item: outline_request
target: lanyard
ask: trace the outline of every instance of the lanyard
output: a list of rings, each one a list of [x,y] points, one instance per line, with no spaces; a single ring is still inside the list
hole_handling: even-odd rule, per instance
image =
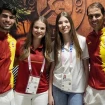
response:
[[[70,64],[72,64],[72,56],[73,44],[70,44],[69,53],[70,51]],[[63,47],[62,52],[62,65],[64,65],[65,59],[64,61],[64,56],[65,52],[64,54],[65,51]]]
[[[31,74],[32,71],[31,60],[30,55],[29,53],[28,60],[28,67]],[[40,73],[42,74],[44,70],[45,62],[45,57],[43,61],[43,62]]]

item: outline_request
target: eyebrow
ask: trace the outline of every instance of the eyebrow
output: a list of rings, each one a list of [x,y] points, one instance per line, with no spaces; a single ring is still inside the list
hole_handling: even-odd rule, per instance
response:
[[[2,13],[2,16],[7,17],[5,18],[9,17],[11,19],[15,19],[17,17],[14,15],[8,15],[4,13]]]

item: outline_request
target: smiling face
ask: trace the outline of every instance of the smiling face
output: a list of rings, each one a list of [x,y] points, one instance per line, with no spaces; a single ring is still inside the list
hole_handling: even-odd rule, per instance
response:
[[[45,23],[44,23],[40,20],[39,20],[35,22],[33,28],[32,33],[35,39],[42,39],[45,35],[46,30],[46,26]]]
[[[104,21],[104,17],[100,9],[95,7],[91,8],[89,8],[88,11],[88,20],[91,27],[96,31],[98,31],[102,28],[103,28]]]
[[[61,16],[58,22],[58,27],[60,32],[64,35],[69,35],[69,34],[71,27],[69,20],[65,17],[63,16]]]
[[[3,32],[9,31],[11,27],[12,27],[15,22],[15,18],[16,18],[14,14],[13,16],[11,12],[7,10],[3,10],[1,14],[0,15],[0,30],[5,31]]]

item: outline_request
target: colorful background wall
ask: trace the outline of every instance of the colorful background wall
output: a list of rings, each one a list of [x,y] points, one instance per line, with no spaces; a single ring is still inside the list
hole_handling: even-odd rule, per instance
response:
[[[52,38],[54,38],[54,31],[55,21],[57,14],[58,14],[62,11],[66,11],[69,12],[73,19],[75,26],[76,29],[78,33],[83,35],[86,36],[87,36],[88,32],[91,31],[91,27],[89,26],[88,21],[86,14],[86,9],[88,5],[92,3],[97,1],[102,3],[105,7],[105,3],[104,0],[0,0],[0,6],[1,6],[3,2],[8,2],[10,3],[16,7],[18,11],[17,18],[18,16],[18,23],[15,27],[14,25],[12,32],[16,38],[18,38],[26,36],[27,32],[28,32],[31,21],[36,17],[40,15],[42,15],[46,17],[50,24],[52,28],[53,34],[52,33]]]

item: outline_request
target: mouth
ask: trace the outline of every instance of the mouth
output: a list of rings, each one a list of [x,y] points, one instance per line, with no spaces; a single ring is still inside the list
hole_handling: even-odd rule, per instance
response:
[[[10,25],[5,25],[5,27],[10,27]]]
[[[94,27],[98,27],[96,26],[99,24],[95,23],[90,24]]]
[[[97,25],[97,23],[92,23],[93,25]]]
[[[64,31],[68,30],[68,28],[62,28],[63,32]]]
[[[97,25],[97,22],[92,22],[92,25]]]
[[[35,35],[40,36],[43,34],[38,33]]]
[[[44,36],[42,34],[38,33],[36,33],[36,36]]]
[[[4,24],[5,27],[10,27],[12,25],[8,24]]]

